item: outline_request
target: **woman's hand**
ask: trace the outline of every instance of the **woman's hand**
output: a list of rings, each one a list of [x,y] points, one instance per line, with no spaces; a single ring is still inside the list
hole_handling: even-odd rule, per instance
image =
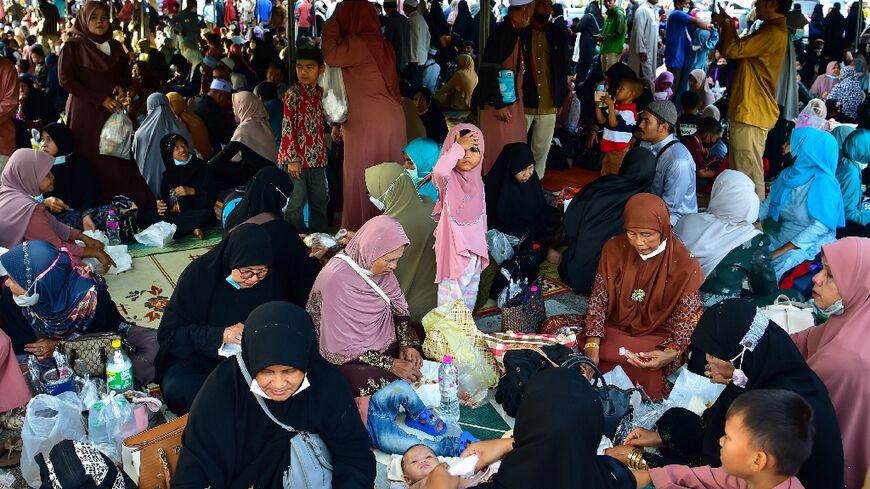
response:
[[[586,146],[588,148],[592,148],[597,146],[598,144],[598,135],[597,131],[591,131],[587,137]]]
[[[464,458],[474,455],[478,456],[479,460],[475,470],[477,472],[502,458],[513,449],[514,438],[500,438],[502,439],[485,440],[469,444],[459,457]]]
[[[179,186],[175,188],[177,198],[178,197],[187,196],[196,196],[196,189],[192,187],[186,186]]]
[[[628,455],[635,447],[628,445],[620,445],[612,448],[606,449],[604,452],[605,455],[612,457],[618,460],[623,464],[628,465]]]
[[[122,104],[112,97],[106,97],[102,103],[102,107],[108,110],[113,113],[118,111],[122,109]]]
[[[356,231],[352,231],[348,230],[345,236],[341,238],[338,242],[341,245],[346,246],[356,233]]]
[[[157,200],[156,204],[158,215],[163,216],[165,215],[168,209],[168,207],[166,203],[162,200]]]
[[[23,347],[25,351],[34,355],[40,360],[51,357],[57,346],[60,341],[61,340],[49,338],[40,338],[35,342],[27,344]]]
[[[512,116],[510,112],[508,107],[503,107],[503,108],[495,110],[495,115],[497,119],[501,121],[506,123],[510,122]]]
[[[244,325],[241,323],[237,323],[233,325],[224,329],[223,336],[223,343],[228,344],[241,344],[242,335],[244,330]]]
[[[336,124],[331,126],[331,137],[334,143],[338,143],[342,140],[343,136],[341,126],[340,124]]]
[[[112,258],[104,250],[100,250],[95,256],[100,263],[103,268],[103,273],[108,273],[111,267],[116,266],[116,265]]]
[[[635,427],[626,437],[623,444],[638,447],[659,447],[663,446],[663,441],[661,437],[657,432],[645,429],[640,427]]]
[[[328,251],[327,247],[319,246],[315,246],[310,249],[309,257],[313,257],[319,259],[317,260],[322,260],[325,255]]]
[[[670,350],[655,350],[648,352],[642,352],[636,353],[637,360],[631,357],[627,357],[627,361],[630,365],[647,370],[658,370],[672,362],[677,358],[678,354],[676,351]]]
[[[63,202],[60,198],[54,197],[49,197],[44,200],[43,204],[46,208],[46,209],[55,214],[59,213],[65,210],[69,209],[69,206]]]
[[[474,146],[479,146],[479,138],[476,132],[472,132],[461,137],[457,132],[455,142],[459,144],[461,147],[467,151]]]
[[[423,359],[419,352],[415,348],[408,346],[401,346],[399,350],[399,358],[403,360],[409,361],[412,365],[418,369],[422,368],[423,364]]]
[[[82,226],[85,231],[94,231],[97,229],[94,221],[93,220],[92,216],[88,214],[83,216],[82,221]]]
[[[392,373],[401,379],[403,379],[411,383],[416,382],[422,378],[422,375],[419,369],[410,361],[399,358],[400,359],[394,359],[390,371]]]
[[[292,179],[296,180],[300,180],[302,175],[302,164],[298,161],[290,161],[287,166],[287,170]]]
[[[81,233],[77,239],[81,240],[85,245],[86,248],[91,248],[96,250],[103,251],[105,246],[102,242],[87,236]]]

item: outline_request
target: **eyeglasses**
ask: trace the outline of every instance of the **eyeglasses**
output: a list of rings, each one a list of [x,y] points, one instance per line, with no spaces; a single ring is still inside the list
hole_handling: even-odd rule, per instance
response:
[[[265,267],[261,268],[239,268],[239,274],[241,278],[246,280],[256,276],[258,280],[262,280],[269,272],[269,267]]]

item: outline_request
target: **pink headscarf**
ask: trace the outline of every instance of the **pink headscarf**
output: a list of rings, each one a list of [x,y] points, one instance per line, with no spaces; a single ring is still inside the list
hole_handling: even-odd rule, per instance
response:
[[[845,310],[843,314],[831,316],[825,324],[814,327],[792,336],[808,364],[825,383],[838,417],[843,443],[846,469],[845,474],[846,487],[861,487],[870,462],[870,425],[865,418],[870,410],[870,385],[867,381],[866,373],[870,368],[870,343],[866,330],[870,320],[870,238],[848,237],[822,247],[823,252],[844,302]]]
[[[485,144],[483,135],[479,128],[471,124],[458,124],[449,131],[433,173],[433,181],[439,191],[439,197],[434,208],[432,216],[438,223],[435,231],[436,273],[435,283],[439,283],[445,279],[454,279],[463,275],[472,253],[480,257],[483,268],[488,265],[488,248],[486,242],[487,219],[482,171],[485,151]],[[454,140],[462,130],[469,130],[478,134],[479,142],[480,164],[468,173],[455,169],[456,162],[464,156],[464,149]]]
[[[233,134],[231,140],[241,142],[264,158],[272,162],[277,162],[277,146],[268,121],[268,115],[261,101],[252,92],[236,92],[232,96],[233,109],[240,122]]]
[[[50,171],[54,163],[54,157],[45,152],[28,149],[18,149],[10,157],[0,179],[0,237],[0,246],[11,248],[21,243],[34,211],[39,204],[33,197],[40,194],[39,183]]]
[[[394,316],[409,316],[409,311],[407,303],[395,274],[390,272],[370,277],[391,299],[391,306],[344,260],[333,257],[319,274],[312,289],[312,298],[319,293],[321,303],[319,310],[312,306],[315,301],[310,300],[307,308],[319,330],[319,349],[324,358],[335,364],[343,364],[360,356],[370,350],[383,352],[396,340]],[[368,270],[377,259],[410,243],[400,223],[388,216],[382,215],[371,219],[363,225],[349,243],[344,251],[361,269]]]
[[[0,412],[5,412],[25,405],[29,401],[31,397],[29,388],[19,368],[19,365],[12,347],[11,341],[4,331],[0,330],[0,387],[2,387],[3,395],[0,399]]]

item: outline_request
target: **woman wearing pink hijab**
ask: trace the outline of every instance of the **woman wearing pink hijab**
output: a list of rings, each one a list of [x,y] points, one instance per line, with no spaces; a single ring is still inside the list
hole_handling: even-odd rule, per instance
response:
[[[438,305],[461,299],[472,310],[477,298],[481,272],[488,264],[488,249],[486,241],[487,221],[481,163],[484,157],[484,138],[480,129],[470,124],[458,124],[449,131],[438,160],[432,172],[433,181],[440,194],[433,211],[433,217],[438,223],[435,230],[436,276],[435,281],[438,285]]]
[[[0,428],[20,428],[19,423],[23,423],[24,414],[23,407],[27,404],[31,397],[30,391],[19,367],[10,339],[4,331],[0,330],[0,392],[4,392],[0,399]],[[0,457],[0,468],[14,462],[3,453]],[[20,453],[14,457],[20,459]]]
[[[364,224],[350,241],[344,251],[334,256],[318,274],[306,307],[319,337],[319,351],[324,358],[338,367],[352,388],[355,397],[369,396],[391,382],[400,379],[413,383],[421,379],[422,356],[415,348],[421,344],[422,332],[413,330],[409,324],[409,308],[394,272],[405,249],[410,243],[401,225],[391,217],[383,215],[373,218]]]
[[[870,410],[870,385],[866,376],[870,368],[870,345],[867,338],[867,326],[870,321],[870,238],[848,237],[822,247],[823,269],[813,277],[813,301],[816,308],[823,316],[828,316],[827,322],[791,336],[808,363],[825,384],[838,417],[845,456],[845,480],[847,488],[861,488],[870,460],[870,425],[867,421],[867,414]]]

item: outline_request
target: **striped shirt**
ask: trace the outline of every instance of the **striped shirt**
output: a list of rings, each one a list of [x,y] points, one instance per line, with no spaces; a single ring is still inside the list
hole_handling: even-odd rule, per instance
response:
[[[615,105],[617,123],[616,127],[611,128],[605,122],[601,146],[601,152],[621,151],[629,148],[637,118],[636,104],[627,104]],[[604,109],[605,117],[607,119],[607,111]]]

